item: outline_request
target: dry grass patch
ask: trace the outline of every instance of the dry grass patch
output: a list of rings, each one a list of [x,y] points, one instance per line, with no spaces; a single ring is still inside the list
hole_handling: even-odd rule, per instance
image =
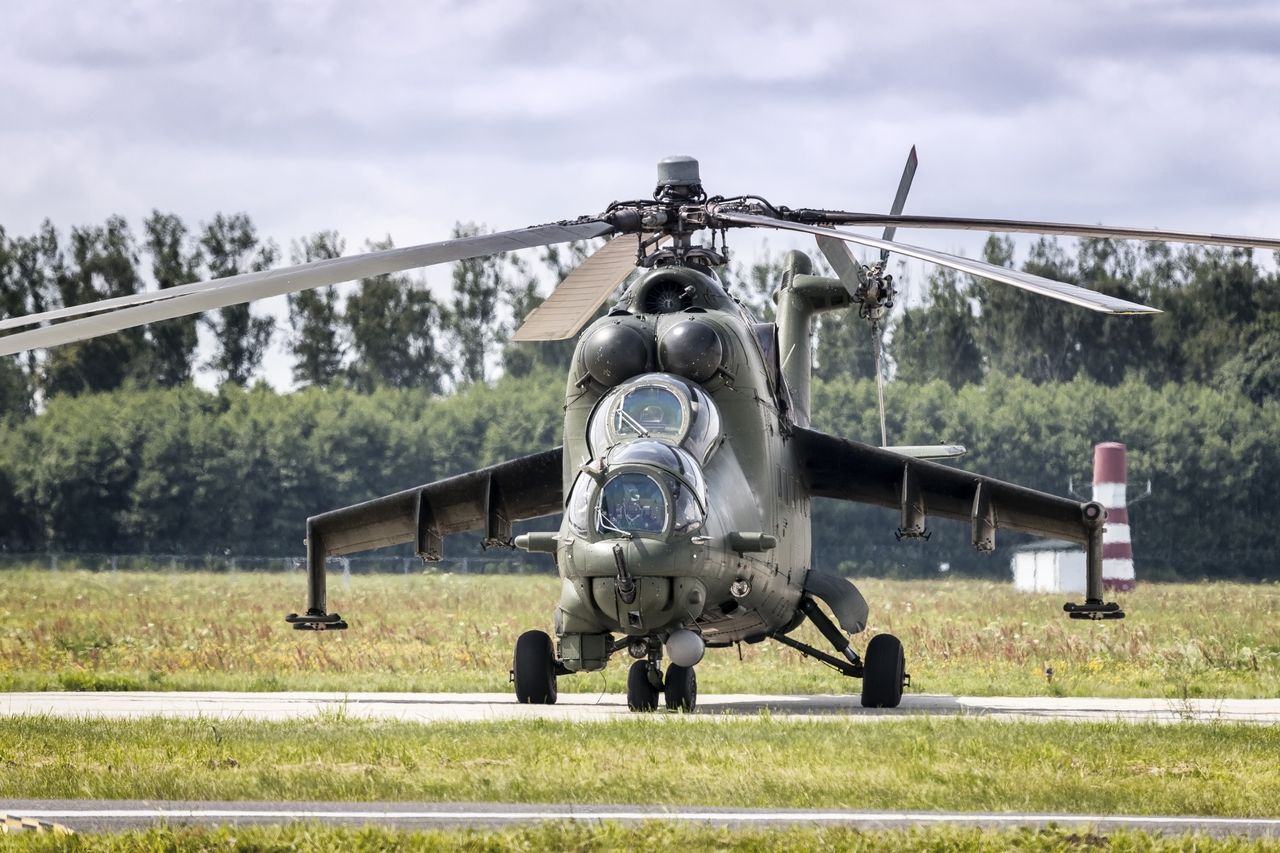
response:
[[[514,639],[528,628],[549,628],[559,582],[550,576],[376,575],[332,580],[329,603],[351,621],[351,631],[317,635],[291,631],[281,618],[304,605],[305,577],[295,574],[103,573],[22,570],[0,572],[0,689],[153,689],[505,691]],[[1280,585],[1206,584],[1144,585],[1120,598],[1131,617],[1121,622],[1089,623],[1067,620],[1061,610],[1062,596],[1018,594],[1007,584],[947,578],[939,581],[868,581],[859,583],[872,605],[871,630],[896,632],[905,643],[914,691],[984,695],[1089,695],[1266,697],[1280,695]],[[766,642],[734,650],[712,650],[698,670],[703,692],[856,692],[860,686],[778,644]],[[604,673],[562,678],[561,690],[622,692],[626,668],[616,663]],[[821,647],[822,640],[806,625],[810,640]]]

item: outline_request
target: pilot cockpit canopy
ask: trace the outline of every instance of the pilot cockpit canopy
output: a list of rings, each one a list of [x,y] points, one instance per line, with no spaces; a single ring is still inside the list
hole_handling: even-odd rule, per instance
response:
[[[706,462],[718,444],[721,436],[720,416],[715,403],[701,388],[671,374],[649,373],[634,378],[613,389],[599,401],[590,419],[588,436],[593,456],[602,456],[615,445],[638,438],[649,438],[684,448],[700,463]]]

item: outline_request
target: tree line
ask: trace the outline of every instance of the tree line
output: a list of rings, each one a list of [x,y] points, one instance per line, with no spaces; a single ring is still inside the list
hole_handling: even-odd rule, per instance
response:
[[[536,259],[498,256],[455,263],[449,297],[437,300],[419,277],[407,273],[361,279],[344,300],[332,285],[288,296],[288,328],[277,329],[275,319],[243,304],[55,348],[46,357],[35,353],[0,360],[0,413],[30,414],[41,399],[130,388],[173,388],[189,385],[198,369],[211,371],[219,383],[248,384],[258,375],[272,340],[280,336],[293,362],[293,380],[298,387],[343,385],[367,392],[380,387],[421,388],[432,393],[486,379],[497,366],[517,375],[546,360],[564,356],[563,347],[546,352],[507,342],[513,319],[521,317],[541,300],[539,284],[544,277],[563,275],[591,251],[590,243],[546,248]],[[261,237],[248,214],[218,214],[193,229],[175,214],[152,211],[136,235],[123,217],[112,216],[102,225],[74,226],[65,234],[47,220],[33,236],[11,236],[0,226],[0,317],[14,317],[187,283],[342,256],[347,243],[336,231],[326,230],[291,241],[286,259],[275,241]],[[197,360],[198,328],[207,328],[213,351],[204,363]],[[483,227],[461,222],[452,229],[454,238],[481,233]],[[361,251],[393,248],[390,239],[366,244]]]
[[[939,269],[928,277],[924,302],[899,313],[887,346],[898,377],[913,382],[939,377],[955,388],[981,382],[992,373],[1023,377],[1038,383],[1068,381],[1081,376],[1111,387],[1131,378],[1153,385],[1188,382],[1235,388],[1257,403],[1280,396],[1280,273],[1259,263],[1251,250],[1188,246],[1174,248],[1163,242],[1136,243],[1089,237],[1068,245],[1045,237],[1032,243],[1020,269],[1161,309],[1161,315],[1133,317],[1108,316],[1023,292],[1011,287]],[[985,243],[984,260],[1000,266],[1016,267],[1013,240],[993,236]]]
[[[560,444],[564,375],[538,367],[525,376],[478,383],[447,397],[418,389],[310,388],[283,395],[266,386],[130,390],[52,399],[41,416],[24,419],[0,434],[0,546],[7,550],[111,553],[301,555],[306,516]],[[1132,522],[1138,571],[1143,578],[1276,577],[1280,529],[1268,523],[1280,499],[1280,403],[1255,404],[1238,391],[1187,383],[1156,388],[1132,379],[1112,388],[1083,377],[1055,384],[993,374],[957,392],[943,381],[890,383],[888,397],[891,436],[904,443],[955,442],[971,449],[961,466],[1052,492],[1065,494],[1068,477],[1087,484],[1092,446],[1098,440],[1121,440],[1129,446],[1130,480],[1153,482],[1153,497],[1134,508]],[[1010,546],[1026,540],[1000,532],[995,556],[977,555],[967,543],[967,525],[937,519],[929,542],[896,542],[896,512],[819,500],[814,508],[815,565],[854,574],[935,574],[943,561],[960,573],[1007,577]],[[874,383],[846,378],[814,382],[815,425],[831,433],[874,442],[878,434]],[[450,538],[446,555],[466,556],[478,546],[472,539]]]
[[[563,378],[574,343],[511,344],[510,327],[540,301],[547,281],[561,279],[594,248],[576,244],[548,248],[535,257],[504,256],[455,263],[448,297],[437,299],[411,274],[358,281],[342,299],[333,287],[291,296],[286,330],[244,305],[0,361],[0,548],[112,552],[286,554],[298,551],[301,521],[309,514],[558,443]],[[972,447],[964,466],[1062,494],[1068,475],[1086,483],[1092,443],[1117,439],[1130,445],[1133,480],[1153,479],[1155,496],[1134,515],[1140,570],[1185,576],[1274,576],[1279,533],[1260,523],[1276,504],[1277,391],[1280,387],[1280,277],[1249,252],[1099,240],[1036,240],[1019,263],[1011,240],[992,237],[983,257],[1164,309],[1156,317],[1109,317],[940,269],[894,314],[885,335],[890,440],[899,443],[957,442]],[[243,214],[219,215],[193,229],[171,214],[152,212],[136,237],[121,217],[61,233],[47,221],[35,235],[9,238],[0,228],[0,313],[10,316],[278,265],[282,252]],[[944,561],[965,572],[1003,574],[1006,561],[971,555],[959,525],[940,524],[933,543],[892,542],[893,519],[878,510],[823,503],[815,512],[816,560],[852,572],[932,572]],[[833,433],[874,441],[878,438],[870,331],[856,316],[824,315],[815,341],[815,420]],[[731,293],[768,320],[782,259],[768,253],[722,271]],[[252,384],[271,336],[284,333],[299,391],[285,395]],[[290,243],[291,263],[340,256],[347,246],[339,234],[325,230]],[[221,381],[218,393],[199,392],[191,382],[197,370],[211,370]],[[197,329],[203,324],[213,345],[207,363],[197,363]],[[477,225],[458,224],[455,235],[478,233]]]
[[[1085,376],[1111,387],[1131,376],[1152,384],[1183,382],[1226,384],[1257,402],[1280,394],[1280,274],[1259,264],[1250,251],[1087,238],[1065,244],[1051,237],[1035,241],[1018,264],[1012,239],[992,236],[984,246],[983,259],[1161,308],[1155,317],[1109,317],[938,267],[912,298],[913,283],[899,276],[900,304],[883,331],[888,376],[916,383],[939,377],[956,389],[996,373],[1048,383]],[[448,298],[438,300],[414,274],[387,275],[361,280],[343,300],[334,286],[289,295],[287,329],[245,304],[163,323],[0,361],[0,413],[31,413],[38,399],[127,387],[178,387],[190,383],[197,369],[211,371],[218,381],[246,385],[257,375],[270,342],[279,335],[293,360],[293,378],[297,387],[414,387],[437,393],[487,379],[496,372],[520,375],[541,364],[565,369],[573,344],[510,344],[512,326],[541,301],[546,281],[559,281],[595,247],[581,243],[544,248],[536,257],[497,256],[454,263]],[[75,226],[65,236],[47,220],[35,235],[10,237],[0,226],[0,315],[15,317],[155,288],[271,268],[285,260],[276,242],[261,237],[247,213],[217,214],[193,229],[172,213],[151,212],[136,236],[122,216],[111,216],[103,225]],[[873,376],[871,333],[865,324],[847,312],[823,317],[816,335],[815,371],[822,378]],[[729,290],[764,319],[772,318],[772,293],[782,273],[782,257],[765,252],[761,258],[722,271]],[[290,242],[287,261],[300,263],[342,256],[348,244],[337,232],[328,229]],[[204,363],[197,363],[198,326],[207,328],[213,351]],[[452,236],[479,234],[484,227],[458,222]],[[389,240],[366,243],[360,251],[392,248]]]

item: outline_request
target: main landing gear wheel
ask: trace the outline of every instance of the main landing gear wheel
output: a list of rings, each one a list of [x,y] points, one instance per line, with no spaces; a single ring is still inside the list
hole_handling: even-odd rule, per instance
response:
[[[557,680],[553,645],[549,635],[541,631],[529,631],[522,634],[516,642],[512,672],[517,700],[525,704],[555,704],[557,697]]]
[[[861,702],[863,707],[895,708],[900,704],[905,678],[905,662],[902,644],[894,635],[880,634],[871,639],[868,645],[864,662],[863,687]]]
[[[694,668],[672,664],[668,667],[665,679],[665,702],[668,709],[674,711],[692,712],[696,708],[697,694],[697,680]]]
[[[641,660],[633,662],[628,672],[627,685],[627,701],[630,711],[650,712],[658,709],[659,691],[650,678],[650,665],[647,661]]]

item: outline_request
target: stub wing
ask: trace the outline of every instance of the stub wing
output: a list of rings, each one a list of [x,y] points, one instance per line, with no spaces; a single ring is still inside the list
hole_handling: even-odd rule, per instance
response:
[[[975,547],[988,551],[994,544],[994,529],[1004,528],[1086,544],[1091,530],[1083,515],[1086,504],[970,472],[804,428],[794,428],[793,436],[797,457],[813,495],[901,509],[903,514],[900,535],[922,535],[926,515],[972,522]]]
[[[812,495],[899,509],[901,515],[898,537],[924,537],[926,517],[934,516],[970,522],[974,547],[987,552],[994,548],[997,527],[1084,544],[1087,557],[1087,601],[1085,605],[1068,605],[1069,613],[1087,618],[1117,618],[1122,615],[1117,606],[1102,604],[1101,535],[1106,516],[1100,505],[1063,498],[1007,482],[796,426],[791,434],[794,455]]]
[[[290,614],[287,619],[295,628],[317,630],[346,628],[339,615],[326,613],[325,558],[339,556],[404,543],[413,543],[417,554],[427,560],[441,559],[443,536],[471,530],[483,531],[485,545],[512,545],[512,522],[553,514],[563,509],[562,447],[540,452],[311,517],[307,520],[308,608],[305,615]]]
[[[512,544],[511,522],[556,513],[562,509],[562,448],[551,449],[308,518],[307,525],[308,561],[411,542],[419,555],[428,560],[440,560],[444,535],[473,530],[483,530],[486,544]]]
[[[924,520],[930,515],[970,522],[974,547],[986,552],[996,547],[997,527],[1083,544],[1087,569],[1084,605],[1065,605],[1073,619],[1122,619],[1121,607],[1102,601],[1102,526],[1108,516],[1099,503],[1083,503],[944,465],[797,426],[791,432],[792,451],[813,496],[897,508],[901,514],[898,536],[912,538],[925,536]]]

